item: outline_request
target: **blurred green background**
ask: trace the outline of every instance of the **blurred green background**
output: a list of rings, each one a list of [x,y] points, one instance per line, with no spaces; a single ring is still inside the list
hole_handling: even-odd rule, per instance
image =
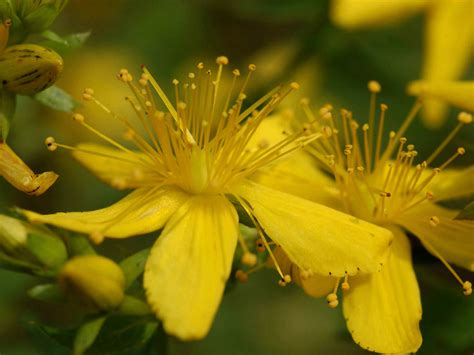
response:
[[[243,68],[252,61],[258,66],[254,82],[254,94],[262,94],[279,82],[297,78],[303,86],[300,94],[308,95],[316,105],[331,102],[336,108],[347,107],[358,117],[367,116],[369,101],[366,83],[374,78],[382,84],[382,100],[389,105],[388,129],[397,128],[415,100],[405,95],[406,83],[419,77],[423,54],[423,18],[418,16],[384,29],[349,32],[333,27],[328,19],[328,1],[304,0],[243,0],[232,2],[213,0],[99,0],[72,0],[52,28],[62,34],[92,30],[92,35],[83,47],[64,55],[65,69],[58,85],[79,99],[84,87],[93,87],[100,99],[116,111],[125,110],[124,87],[114,78],[119,69],[125,67],[138,74],[140,64],[145,63],[164,87],[171,88],[171,78],[183,76],[199,61],[213,62],[216,56],[224,54],[230,58],[232,67]],[[169,354],[357,354],[365,352],[354,345],[346,330],[340,309],[330,310],[324,301],[308,298],[298,287],[279,288],[274,273],[266,271],[251,277],[249,282],[232,288],[225,297],[210,335],[203,342],[186,343],[170,340]],[[16,206],[44,212],[96,209],[107,205],[124,195],[101,183],[74,162],[66,152],[48,153],[43,144],[44,137],[51,135],[61,142],[72,144],[92,137],[72,122],[69,115],[52,111],[22,96],[9,139],[11,145],[35,171],[52,170],[60,174],[60,180],[42,197],[28,197],[0,180],[0,211]],[[424,342],[420,354],[450,354],[471,353],[474,349],[474,303],[472,298],[465,298],[455,282],[441,265],[414,243],[414,255],[422,293],[424,314],[422,324]],[[12,272],[0,271],[0,355],[41,354],[38,339],[28,331],[28,322],[38,313],[51,320],[51,310],[28,299],[24,292],[38,280]],[[452,109],[448,122],[442,130],[429,132],[416,120],[406,135],[423,157],[428,155],[454,125],[457,110]],[[465,166],[473,162],[473,127],[461,132],[445,152],[447,157],[459,145],[464,145],[468,154],[456,162]],[[149,245],[154,238],[131,240],[120,246],[106,245],[119,259],[143,245]],[[86,113],[100,127],[116,135],[98,110],[88,107]],[[473,77],[472,65],[465,78]]]

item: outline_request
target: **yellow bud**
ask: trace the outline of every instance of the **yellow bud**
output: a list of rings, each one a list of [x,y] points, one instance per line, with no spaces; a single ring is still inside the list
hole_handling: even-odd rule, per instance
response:
[[[98,255],[81,255],[73,258],[67,262],[61,271],[59,277],[59,282],[60,286],[68,296],[78,301],[84,305],[102,310],[108,310],[113,309],[120,305],[124,297],[125,280],[123,271],[116,263],[109,259]]]
[[[54,84],[62,70],[63,66],[63,60],[56,52],[38,45],[28,44],[9,46],[0,56],[0,83],[2,89],[18,94],[29,95],[37,93],[49,87]]]

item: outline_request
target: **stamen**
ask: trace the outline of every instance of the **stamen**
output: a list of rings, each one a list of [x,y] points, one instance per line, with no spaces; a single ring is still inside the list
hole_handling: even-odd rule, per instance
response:
[[[247,282],[249,277],[247,273],[242,270],[237,270],[235,273],[235,277],[238,281],[242,283],[246,283]]]
[[[457,125],[451,132],[437,148],[426,161],[428,165],[430,164],[449,143],[459,131],[463,126],[472,123],[472,115],[465,112],[462,112],[458,114],[458,119],[459,123]]]

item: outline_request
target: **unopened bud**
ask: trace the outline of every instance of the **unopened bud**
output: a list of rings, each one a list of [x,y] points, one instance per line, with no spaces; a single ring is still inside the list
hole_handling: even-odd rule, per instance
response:
[[[18,264],[29,265],[26,267],[37,274],[46,275],[54,275],[67,260],[67,253],[66,248],[61,238],[42,228],[34,226],[26,222],[4,215],[0,215],[0,249],[11,261],[12,265]]]
[[[103,310],[108,310],[113,309],[119,306],[124,298],[125,278],[122,269],[113,261],[107,258],[97,255],[81,255],[70,259],[65,265],[61,271],[59,277],[59,283],[66,295],[86,306]]]

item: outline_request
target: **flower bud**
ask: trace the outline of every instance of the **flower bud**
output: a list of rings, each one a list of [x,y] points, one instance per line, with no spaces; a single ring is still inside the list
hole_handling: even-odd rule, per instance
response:
[[[68,0],[44,0],[40,1],[36,0],[16,0],[13,5],[15,13],[19,18],[27,33],[38,33],[48,29],[67,4]]]
[[[124,298],[125,278],[122,270],[116,263],[109,259],[98,255],[81,255],[73,258],[67,262],[61,271],[59,277],[59,282],[60,286],[68,296],[87,307],[103,310],[109,310],[118,307],[122,302]]]
[[[49,87],[54,84],[62,70],[63,66],[63,60],[56,52],[38,45],[28,44],[9,46],[0,56],[0,82],[1,88],[10,92],[26,95],[31,95],[39,92]]]
[[[32,225],[26,222],[10,217],[4,215],[0,215],[0,259],[13,266],[20,266],[24,269],[26,268],[38,274],[44,275],[49,274],[55,274],[60,267],[67,261],[67,253],[66,248],[61,238],[44,229]]]

